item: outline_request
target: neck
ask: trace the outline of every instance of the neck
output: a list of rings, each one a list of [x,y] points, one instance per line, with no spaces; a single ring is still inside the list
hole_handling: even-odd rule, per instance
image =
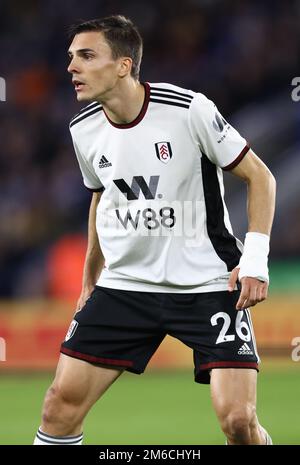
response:
[[[132,79],[122,82],[111,91],[109,95],[105,96],[105,98],[100,100],[108,117],[113,123],[120,124],[126,124],[132,122],[139,114],[143,105],[145,94],[144,86],[138,81]]]

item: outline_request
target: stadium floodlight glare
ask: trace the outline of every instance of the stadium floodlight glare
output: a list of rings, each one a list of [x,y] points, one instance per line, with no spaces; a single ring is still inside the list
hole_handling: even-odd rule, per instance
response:
[[[6,101],[6,82],[4,78],[2,77],[0,77],[0,101]]]

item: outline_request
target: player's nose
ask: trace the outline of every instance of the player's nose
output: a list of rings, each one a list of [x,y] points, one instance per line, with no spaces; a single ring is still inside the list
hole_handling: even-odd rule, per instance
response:
[[[74,58],[72,58],[67,68],[67,71],[72,74],[76,72],[77,74],[79,71],[78,67]]]

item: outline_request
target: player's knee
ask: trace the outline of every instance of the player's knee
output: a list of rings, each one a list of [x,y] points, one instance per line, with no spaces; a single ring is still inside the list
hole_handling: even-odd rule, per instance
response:
[[[227,414],[223,416],[221,423],[222,428],[225,434],[230,437],[240,437],[247,436],[252,426],[255,421],[256,416],[255,407],[247,405],[242,407],[231,409]]]
[[[42,421],[44,425],[63,423],[72,426],[79,421],[80,407],[83,398],[70,389],[62,387],[64,386],[53,385],[48,390],[45,399],[42,415]]]

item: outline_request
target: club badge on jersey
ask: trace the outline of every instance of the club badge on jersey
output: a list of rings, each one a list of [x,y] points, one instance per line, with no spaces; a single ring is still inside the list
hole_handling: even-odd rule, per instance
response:
[[[155,143],[156,154],[158,159],[162,162],[164,163],[168,163],[172,157],[172,151],[170,142],[169,142],[163,141],[165,142],[161,142]]]

